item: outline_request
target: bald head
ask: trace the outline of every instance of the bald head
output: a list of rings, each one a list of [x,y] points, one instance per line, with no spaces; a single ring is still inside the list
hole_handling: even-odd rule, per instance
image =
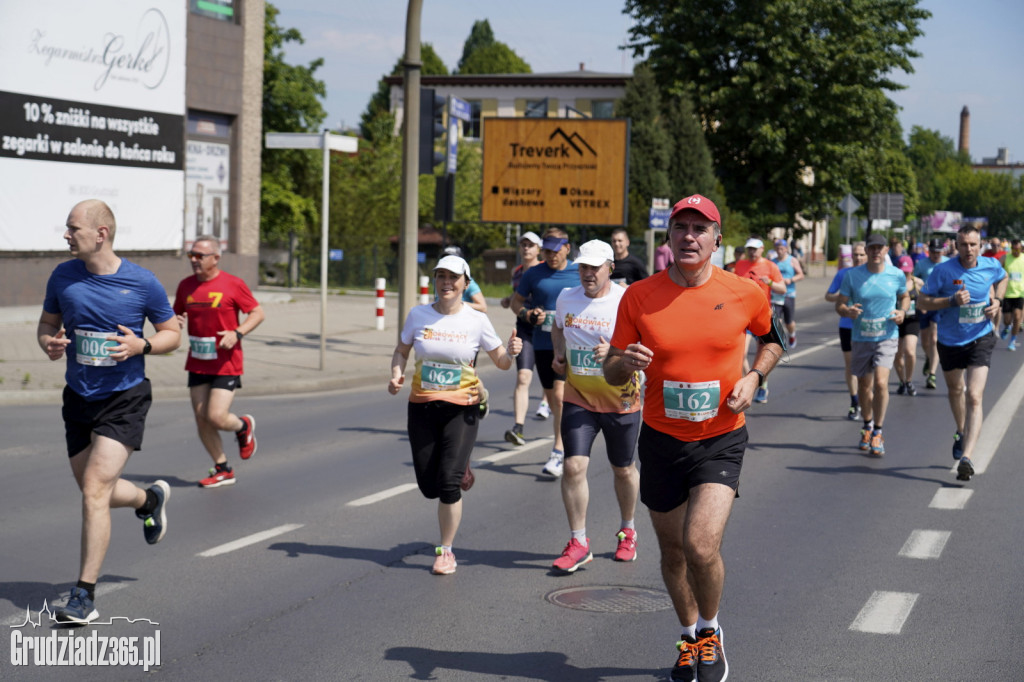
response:
[[[79,210],[81,216],[86,222],[86,224],[95,229],[106,226],[108,234],[107,240],[112,244],[116,230],[116,222],[112,211],[106,203],[97,199],[90,199],[79,202],[72,210],[72,214]]]

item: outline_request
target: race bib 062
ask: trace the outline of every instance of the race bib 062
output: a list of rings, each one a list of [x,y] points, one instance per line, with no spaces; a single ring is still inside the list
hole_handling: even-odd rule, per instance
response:
[[[422,389],[430,391],[452,391],[460,388],[462,369],[461,365],[443,363],[425,360],[422,365],[420,378]]]

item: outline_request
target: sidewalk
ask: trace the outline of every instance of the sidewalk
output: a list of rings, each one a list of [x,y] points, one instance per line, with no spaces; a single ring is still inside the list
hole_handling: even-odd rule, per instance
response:
[[[320,294],[264,287],[254,292],[267,314],[265,322],[244,340],[245,372],[242,380],[244,395],[292,394],[369,386],[384,390],[390,375],[390,362],[399,332],[397,294],[386,296],[385,331],[376,330],[374,295],[358,291],[328,296],[325,370],[319,371]],[[36,342],[35,332],[42,306],[0,308],[0,404],[60,404],[66,361],[50,362]],[[146,358],[146,369],[156,398],[188,398],[184,368],[187,343],[172,354]],[[798,307],[820,301],[833,273],[824,279],[818,266],[798,287]],[[509,310],[501,308],[497,299],[488,299],[488,315],[503,341],[511,332],[514,320]],[[485,361],[481,368],[484,372],[491,364]]]
[[[373,294],[352,293],[329,296],[327,307],[325,369],[320,372],[320,297],[318,293],[294,293],[281,290],[261,289],[254,292],[267,314],[262,325],[244,339],[245,369],[243,380],[245,395],[283,394],[321,391],[378,384],[383,391],[390,375],[390,362],[398,335],[398,295],[387,296],[385,312],[386,330],[376,330],[376,304]],[[0,404],[60,404],[66,360],[50,362],[36,342],[35,333],[41,307],[0,308]],[[155,398],[188,397],[184,367],[188,340],[173,354],[146,358],[146,373],[153,385]],[[499,320],[509,314],[496,304]],[[147,333],[152,333],[152,327],[147,324]]]

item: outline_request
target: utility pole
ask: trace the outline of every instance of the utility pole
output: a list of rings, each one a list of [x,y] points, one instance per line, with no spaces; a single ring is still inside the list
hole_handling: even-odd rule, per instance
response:
[[[398,335],[411,308],[417,304],[418,200],[420,86],[421,82],[421,45],[420,41],[422,0],[409,0],[407,15],[403,87],[404,91],[403,140],[403,159],[400,210],[399,269],[399,306]]]

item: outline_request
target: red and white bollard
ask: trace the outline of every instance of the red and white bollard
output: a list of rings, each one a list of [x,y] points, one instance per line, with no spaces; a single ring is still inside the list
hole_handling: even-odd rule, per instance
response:
[[[386,282],[385,278],[375,278],[376,298],[376,330],[385,330],[385,290]]]
[[[425,305],[429,304],[429,277],[425,276],[421,276],[419,279],[419,285],[420,291],[419,302],[421,305]]]

